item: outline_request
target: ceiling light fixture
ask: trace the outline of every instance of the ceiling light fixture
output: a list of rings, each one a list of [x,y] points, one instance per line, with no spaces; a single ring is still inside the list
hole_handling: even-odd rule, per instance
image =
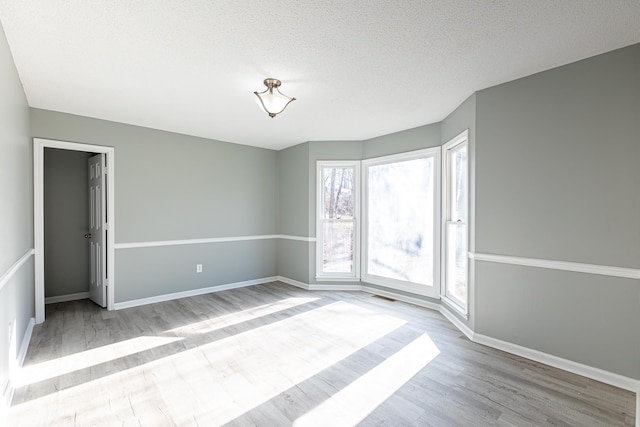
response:
[[[281,86],[281,81],[274,78],[266,78],[263,83],[268,88],[262,92],[255,91],[254,93],[258,98],[260,107],[272,118],[281,113],[292,101],[296,100],[296,98],[292,97],[291,98],[281,93],[278,88]]]

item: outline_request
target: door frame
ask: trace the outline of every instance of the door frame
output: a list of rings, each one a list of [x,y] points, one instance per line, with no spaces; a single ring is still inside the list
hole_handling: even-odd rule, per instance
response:
[[[34,296],[35,314],[35,320],[37,324],[44,322],[45,318],[44,264],[44,148],[54,148],[72,151],[77,151],[106,154],[107,170],[107,192],[106,196],[107,204],[108,232],[107,239],[107,263],[106,268],[108,278],[107,291],[107,310],[114,310],[115,282],[115,211],[114,207],[115,197],[115,148],[113,147],[70,142],[38,138],[34,138],[33,142],[34,170],[34,232],[35,264],[35,292]]]

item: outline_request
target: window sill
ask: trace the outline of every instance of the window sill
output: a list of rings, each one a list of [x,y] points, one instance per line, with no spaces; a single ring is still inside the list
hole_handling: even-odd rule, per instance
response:
[[[442,295],[441,298],[441,302],[445,304],[446,308],[453,310],[454,313],[460,316],[466,320],[470,319],[469,318],[468,310],[460,306],[457,302],[452,299]]]
[[[315,277],[316,281],[331,282],[360,282],[361,279],[358,277],[354,277],[350,276],[350,277],[328,276],[317,276]]]

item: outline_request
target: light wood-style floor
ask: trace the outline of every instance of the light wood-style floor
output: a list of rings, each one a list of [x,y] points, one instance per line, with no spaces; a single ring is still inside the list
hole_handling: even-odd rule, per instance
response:
[[[47,321],[35,328],[9,416],[9,426],[71,426],[75,425],[140,426],[290,426],[388,425],[393,426],[567,426],[633,426],[635,414],[635,394],[471,342],[437,312],[359,292],[308,292],[278,282],[107,313],[86,300],[47,305]]]

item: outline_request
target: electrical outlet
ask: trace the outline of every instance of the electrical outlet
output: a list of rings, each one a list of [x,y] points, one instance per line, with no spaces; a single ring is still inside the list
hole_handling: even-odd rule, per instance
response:
[[[202,264],[197,264],[196,267],[196,271],[197,273],[201,273],[202,271]]]

